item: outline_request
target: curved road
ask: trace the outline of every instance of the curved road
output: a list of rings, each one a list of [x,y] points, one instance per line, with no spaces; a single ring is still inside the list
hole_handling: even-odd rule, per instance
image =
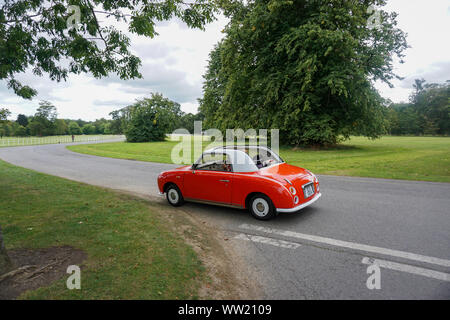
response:
[[[293,214],[283,214],[268,222],[256,221],[247,211],[189,203],[184,206],[195,217],[218,227],[226,236],[222,244],[232,246],[245,261],[263,287],[265,297],[275,299],[450,299],[450,184],[347,177],[320,176],[322,198],[312,206]],[[156,177],[162,171],[175,167],[174,165],[105,158],[74,153],[68,150],[62,145],[53,145],[0,148],[0,158],[13,164],[38,171],[90,184],[157,197]]]

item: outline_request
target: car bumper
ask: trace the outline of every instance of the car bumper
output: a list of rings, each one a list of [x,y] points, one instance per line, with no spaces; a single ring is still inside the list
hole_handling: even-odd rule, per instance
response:
[[[308,206],[312,204],[318,200],[321,197],[321,193],[318,193],[310,200],[293,208],[284,209],[280,208],[276,208],[277,212],[282,213],[286,213],[295,212]]]

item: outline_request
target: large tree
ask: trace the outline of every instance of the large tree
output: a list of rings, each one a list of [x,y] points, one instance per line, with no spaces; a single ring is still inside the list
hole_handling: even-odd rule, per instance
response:
[[[42,136],[45,135],[51,135],[55,133],[57,115],[57,111],[55,106],[51,103],[47,101],[41,101],[32,120],[30,121],[29,126],[32,135]]]
[[[282,142],[293,145],[312,144],[334,144],[341,138],[347,138],[352,134],[364,135],[373,138],[377,137],[385,131],[384,101],[373,87],[373,81],[380,80],[389,84],[395,77],[392,66],[394,58],[403,59],[403,52],[407,47],[404,33],[396,27],[396,14],[379,11],[380,25],[373,24],[374,12],[370,6],[384,6],[385,0],[332,0],[328,1],[310,0],[250,0],[245,4],[238,1],[224,1],[223,6],[231,21],[224,30],[225,36],[210,55],[209,67],[205,76],[204,95],[200,102],[200,109],[206,118],[206,125],[221,129],[232,128],[279,128]]]
[[[29,99],[36,95],[36,91],[29,86],[18,81],[16,75],[30,69],[36,76],[46,74],[53,80],[59,81],[67,78],[69,73],[79,74],[90,71],[97,79],[114,72],[122,79],[137,78],[141,77],[138,69],[141,63],[140,59],[129,51],[130,41],[129,37],[115,26],[117,20],[127,22],[129,32],[152,38],[157,35],[154,23],[177,17],[193,28],[203,28],[206,23],[212,21],[215,10],[214,1],[204,0],[187,1],[183,0],[20,0],[4,0],[0,6],[0,80],[5,79],[8,86],[19,96]]]
[[[0,138],[3,138],[3,136],[8,136],[10,131],[9,130],[9,124],[7,119],[11,114],[10,110],[6,108],[0,108]]]
[[[170,100],[157,93],[155,94],[152,93],[150,98],[146,98],[139,100],[127,108],[130,112],[129,120],[126,123],[125,135],[128,142],[138,142],[159,141],[163,141],[168,133],[170,133],[177,128],[181,117],[183,114],[178,103]]]
[[[392,134],[415,135],[450,135],[450,81],[441,84],[433,83],[428,83],[423,79],[416,79],[413,85],[414,91],[410,98],[410,103],[391,104],[389,111],[390,131]]]
[[[19,114],[17,117],[17,118],[16,122],[22,126],[25,127],[28,125],[28,118],[27,116],[23,114]]]

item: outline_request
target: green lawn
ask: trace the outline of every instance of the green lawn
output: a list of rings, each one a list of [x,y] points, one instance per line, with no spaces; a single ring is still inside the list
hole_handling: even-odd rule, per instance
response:
[[[169,208],[127,195],[104,189],[79,183],[17,167],[0,161],[0,219],[7,249],[22,248],[42,248],[67,245],[83,250],[89,255],[82,268],[81,279],[81,290],[67,290],[65,277],[47,287],[26,293],[20,298],[33,299],[196,299],[198,290],[207,277],[204,269],[197,255],[174,230],[165,217]]]
[[[433,181],[438,182],[450,182],[450,137],[393,137],[387,136],[374,141],[359,137],[355,137],[335,148],[324,150],[281,148],[280,154],[285,161],[294,165],[304,167],[318,174],[370,177],[396,179]],[[124,142],[89,145],[76,145],[67,147],[72,151],[100,156],[127,159],[156,162],[171,163],[171,150],[179,142],[169,141],[163,142],[141,143],[128,143]]]

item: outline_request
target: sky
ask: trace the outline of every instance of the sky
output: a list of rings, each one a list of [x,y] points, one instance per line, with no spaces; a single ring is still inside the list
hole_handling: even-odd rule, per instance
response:
[[[226,18],[220,15],[216,21],[206,26],[205,31],[191,29],[176,19],[158,24],[156,30],[160,34],[152,39],[130,34],[132,52],[138,55],[142,61],[141,72],[144,79],[123,81],[113,75],[106,78],[96,79],[89,74],[77,75],[70,75],[66,82],[54,82],[44,77],[36,77],[30,71],[16,76],[25,83],[38,90],[38,95],[30,101],[17,97],[12,90],[8,90],[4,81],[0,81],[0,107],[6,107],[12,112],[11,119],[15,119],[19,113],[30,115],[34,114],[40,100],[48,100],[57,107],[59,118],[81,119],[90,121],[104,117],[109,118],[108,113],[133,103],[137,99],[149,96],[153,92],[158,92],[181,105],[182,111],[196,113],[198,106],[197,99],[202,97],[202,76],[205,72],[208,61],[208,55],[214,46],[224,35],[221,31],[227,23]],[[405,79],[393,81],[394,89],[382,83],[374,84],[382,96],[396,102],[408,101],[414,79],[423,78],[430,82],[444,82],[450,79],[450,44],[448,32],[450,28],[450,0],[390,0],[383,10],[398,12],[398,26],[408,34],[408,43],[411,47],[406,51],[405,64],[395,63],[395,72]]]

